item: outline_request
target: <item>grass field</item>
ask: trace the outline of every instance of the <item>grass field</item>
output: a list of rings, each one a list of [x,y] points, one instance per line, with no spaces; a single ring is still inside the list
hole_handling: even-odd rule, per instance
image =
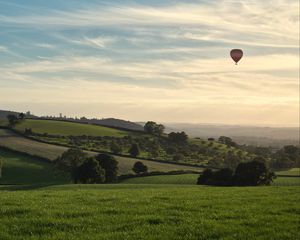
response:
[[[17,151],[24,152],[34,155],[53,160],[55,159],[68,149],[68,148],[39,142],[25,138],[21,136],[15,134],[8,130],[0,129],[0,146],[4,146]],[[116,156],[116,158],[119,162],[119,174],[125,174],[132,173],[131,169],[136,161],[140,161],[148,166],[149,171],[161,171],[163,172],[181,170],[187,170],[202,171],[202,169],[197,167],[193,167],[180,165],[176,164],[163,163],[152,161],[142,160],[138,160],[133,158]],[[87,152],[91,155],[99,154],[94,152]]]
[[[294,168],[287,170],[283,171],[279,171],[275,173],[279,175],[295,176],[300,176],[300,168]]]
[[[23,131],[27,128],[31,128],[33,132],[42,134],[46,133],[52,135],[68,135],[79,136],[83,135],[92,136],[103,136],[122,137],[128,135],[128,132],[111,128],[106,127],[87,124],[74,123],[70,122],[59,121],[49,120],[35,120],[27,119],[21,123],[16,126],[16,130]]]
[[[168,175],[154,176],[140,177],[127,179],[123,181],[122,182],[122,183],[127,184],[184,184],[195,185],[199,176],[199,174],[179,174],[177,175]]]
[[[9,151],[4,150],[0,150],[0,156],[4,161],[2,172],[2,178],[0,178],[0,184],[46,184],[44,183],[51,184],[64,183],[67,181],[63,178],[54,175],[53,169],[53,165],[40,159],[26,156],[24,154],[20,154]]]
[[[13,188],[0,187],[0,239],[28,240],[41,239],[113,239],[152,239],[176,240],[183,239],[193,240],[210,239],[253,239],[292,240],[299,239],[300,187],[255,187],[233,188],[206,187],[179,185],[121,185],[76,185],[70,185],[29,190],[14,191]]]
[[[199,174],[180,174],[176,175],[170,175],[152,176],[133,178],[122,181],[122,183],[127,184],[175,184],[180,185],[184,184],[191,185],[195,185],[199,176]],[[272,184],[272,185],[277,186],[300,186],[300,177],[277,177]]]

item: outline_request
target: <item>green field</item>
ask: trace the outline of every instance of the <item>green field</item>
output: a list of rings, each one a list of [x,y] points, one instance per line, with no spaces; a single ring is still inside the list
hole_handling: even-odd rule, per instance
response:
[[[80,136],[84,135],[91,136],[103,136],[122,137],[128,135],[128,132],[111,128],[100,126],[93,125],[89,124],[84,124],[68,122],[61,121],[47,120],[35,120],[27,119],[21,123],[16,126],[16,130],[24,132],[25,128],[31,128],[34,133],[44,134],[45,133],[52,135],[65,135]]]
[[[90,239],[105,240],[109,239],[118,240],[130,239],[173,240],[186,239],[190,240],[225,239],[253,239],[292,240],[299,239],[300,187],[255,187],[233,188],[206,187],[179,185],[118,185],[71,185],[16,191],[11,187],[0,187],[0,239],[28,240],[41,239]]]
[[[177,175],[166,175],[154,176],[140,177],[127,179],[123,181],[122,182],[122,183],[127,184],[184,184],[195,185],[199,176],[199,174],[179,174]]]
[[[14,153],[10,151],[2,150],[0,148],[0,156],[4,161],[2,172],[2,178],[0,178],[0,184],[52,184],[63,183],[67,181],[61,177],[55,176],[52,164],[41,160],[41,159],[25,156],[22,154]]]
[[[123,181],[122,182],[122,183],[127,184],[178,184],[180,185],[184,184],[191,185],[195,185],[199,176],[199,174],[180,174],[176,175],[166,175],[154,176],[140,177],[127,179]],[[277,186],[300,186],[300,177],[279,177],[274,180],[274,181],[272,185]]]
[[[280,175],[295,176],[300,176],[300,168],[292,168],[292,169],[281,171],[276,172],[276,174]]]

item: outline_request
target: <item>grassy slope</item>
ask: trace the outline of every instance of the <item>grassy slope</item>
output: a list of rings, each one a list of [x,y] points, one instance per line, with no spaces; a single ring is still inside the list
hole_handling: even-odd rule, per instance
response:
[[[55,176],[54,174],[52,165],[37,158],[28,157],[23,154],[14,153],[10,151],[0,150],[0,156],[4,161],[2,172],[2,178],[0,178],[0,184],[35,184],[48,183],[46,184],[62,183],[67,182],[63,178]]]
[[[276,172],[276,174],[280,175],[295,176],[300,176],[300,168],[292,168],[292,169],[281,171]]]
[[[169,185],[119,185],[81,186],[67,185],[69,186],[53,187],[37,190],[15,191],[0,190],[0,239],[30,240],[39,239],[121,239],[170,239],[174,240],[185,239],[193,240],[210,239],[251,239],[294,240],[300,237],[298,229],[300,206],[300,187],[286,187],[228,188]]]
[[[27,128],[31,128],[33,132],[42,134],[47,133],[53,135],[69,135],[78,136],[82,135],[97,136],[105,136],[122,137],[128,135],[128,132],[111,128],[93,125],[67,122],[48,120],[32,120],[28,119],[17,125],[16,129],[23,132]]]
[[[127,184],[186,184],[195,185],[199,176],[199,174],[180,174],[178,175],[171,175],[153,176],[134,178],[124,180],[122,183]],[[276,186],[300,186],[300,177],[279,177],[274,180],[273,185]]]
[[[186,184],[195,185],[199,176],[199,174],[181,174],[177,175],[168,175],[154,176],[140,177],[123,180],[122,183],[127,184]]]
[[[20,136],[13,133],[7,130],[0,129],[0,145],[8,147],[14,150],[29,153],[35,155],[53,160],[63,153],[68,148],[59,146],[37,142]],[[144,160],[140,160],[149,167],[149,171],[162,171],[167,172],[165,171],[184,170],[190,170],[201,171],[201,168],[185,166],[173,164],[162,163]],[[132,165],[138,160],[136,159],[116,156],[116,158],[119,162],[119,174],[126,174],[131,173]],[[89,154],[94,155],[98,153],[89,152]]]

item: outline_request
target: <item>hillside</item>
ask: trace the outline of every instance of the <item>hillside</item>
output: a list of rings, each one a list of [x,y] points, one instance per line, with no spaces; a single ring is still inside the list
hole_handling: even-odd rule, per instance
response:
[[[252,156],[246,152],[217,142],[190,138],[185,142],[180,143],[172,142],[166,135],[158,136],[147,134],[143,132],[127,131],[95,125],[52,120],[39,120],[27,119],[16,126],[16,130],[36,140],[53,144],[57,144],[69,147],[74,146],[91,151],[100,151],[120,154],[123,156],[130,156],[129,151],[133,144],[137,144],[139,148],[139,158],[147,159],[160,160],[171,162],[205,165],[212,161],[214,165],[215,162],[233,155],[241,159],[247,159]]]
[[[281,147],[284,145],[292,144],[296,145],[299,144],[299,127],[270,127],[248,126],[221,125],[211,124],[206,124],[170,123],[166,123],[166,132],[175,131],[184,131],[192,137],[196,137],[207,138],[212,137],[217,138],[220,136],[227,136],[233,138],[237,143],[242,144],[246,144],[268,146]]]
[[[96,125],[76,123],[64,121],[46,120],[36,120],[28,119],[24,121],[16,126],[16,130],[24,132],[26,128],[30,128],[34,133],[43,134],[55,135],[68,136],[80,136],[84,135],[91,136],[103,136],[122,137],[128,135],[129,133],[125,131]]]
[[[0,146],[6,147],[16,151],[22,152],[51,160],[55,159],[68,149],[67,147],[58,146],[39,142],[28,139],[14,133],[8,130],[0,129]],[[180,170],[186,170],[201,171],[202,169],[197,167],[193,167],[174,164],[168,163],[163,163],[151,161],[143,160],[139,160],[148,166],[150,172],[153,171],[159,171],[164,172]],[[125,174],[132,173],[132,168],[137,159],[126,157],[115,156],[119,163],[119,174]],[[90,155],[94,155],[99,154],[95,152],[87,151]]]

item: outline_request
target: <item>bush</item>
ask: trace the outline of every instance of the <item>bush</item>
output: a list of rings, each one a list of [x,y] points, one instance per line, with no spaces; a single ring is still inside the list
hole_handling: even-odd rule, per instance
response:
[[[148,171],[148,167],[141,162],[139,161],[135,163],[132,169],[136,174],[146,173]]]
[[[258,161],[250,161],[252,162],[240,163],[236,169],[234,174],[230,168],[224,168],[214,172],[210,169],[205,169],[198,179],[197,184],[202,185],[226,186],[253,186],[266,185],[270,185],[273,180],[276,176],[273,172],[269,171],[264,162]]]

